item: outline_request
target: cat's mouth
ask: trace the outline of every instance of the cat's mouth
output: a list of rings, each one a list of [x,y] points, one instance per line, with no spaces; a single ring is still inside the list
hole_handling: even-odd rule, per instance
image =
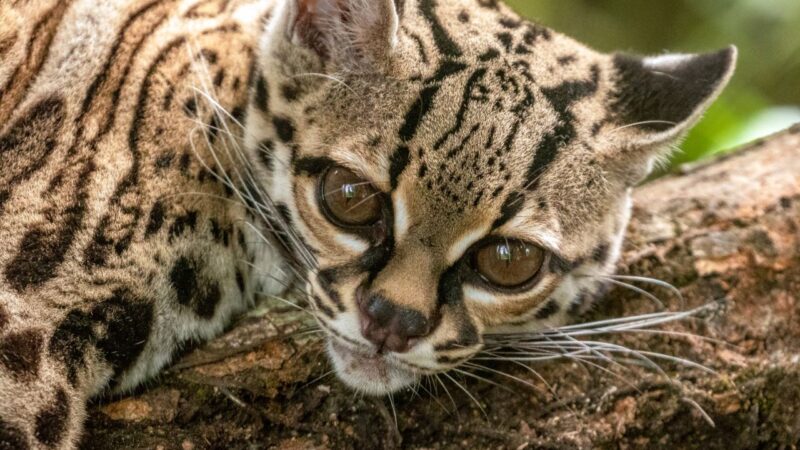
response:
[[[383,395],[398,391],[416,382],[420,375],[410,367],[386,355],[371,351],[365,348],[357,348],[332,336],[328,340],[328,353],[338,376],[346,385],[358,391],[374,395]]]

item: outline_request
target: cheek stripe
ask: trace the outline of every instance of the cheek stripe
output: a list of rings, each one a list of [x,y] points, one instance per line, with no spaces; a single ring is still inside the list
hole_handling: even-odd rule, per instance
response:
[[[345,308],[340,296],[333,286],[336,275],[335,269],[323,269],[317,275],[317,281],[320,288],[329,298],[335,305],[339,312],[344,312]]]

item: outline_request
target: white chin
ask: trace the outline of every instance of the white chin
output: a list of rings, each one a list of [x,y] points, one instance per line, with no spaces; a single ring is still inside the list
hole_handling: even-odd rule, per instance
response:
[[[418,380],[418,376],[411,371],[399,366],[381,355],[362,352],[340,342],[334,337],[329,337],[327,347],[328,353],[333,364],[337,375],[346,385],[357,391],[372,395],[384,395],[398,391],[411,385]]]

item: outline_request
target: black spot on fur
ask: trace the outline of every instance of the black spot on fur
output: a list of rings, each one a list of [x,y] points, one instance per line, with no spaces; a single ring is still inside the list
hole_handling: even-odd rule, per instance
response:
[[[418,172],[418,178],[423,178],[426,176],[428,169],[428,167],[426,163],[422,162],[420,165]]]
[[[586,291],[581,291],[579,295],[573,300],[567,312],[567,314],[573,317],[579,315],[581,310],[582,310],[587,301],[588,295]]]
[[[156,201],[153,206],[150,213],[147,225],[145,231],[145,237],[151,236],[159,231],[163,225],[165,217],[165,205],[160,201]]]
[[[234,120],[240,124],[244,124],[246,120],[246,116],[247,108],[241,105],[238,105],[232,109],[231,115]]]
[[[65,109],[63,100],[56,98],[47,98],[33,106],[30,111],[9,129],[8,133],[0,137],[0,164],[4,167],[0,171],[0,212],[14,186],[30,177],[44,167],[49,156],[58,146],[57,138],[64,120]]]
[[[469,14],[467,11],[463,10],[459,13],[458,18],[458,19],[461,23],[465,23],[469,22],[470,18]]]
[[[576,56],[572,55],[565,55],[567,56],[562,56],[558,58],[557,59],[558,64],[559,62],[559,65],[564,66],[568,65],[576,61]]]
[[[389,172],[391,189],[393,190],[397,188],[399,178],[409,163],[410,156],[408,147],[404,146],[400,146],[392,155],[390,161],[390,168]]]
[[[64,363],[67,369],[67,377],[72,386],[77,386],[77,373],[86,366],[85,359],[86,352],[89,346],[95,346],[100,354],[112,367],[115,379],[133,365],[148,341],[154,317],[151,302],[133,295],[126,290],[116,290],[112,296],[96,305],[88,313],[77,309],[71,310],[58,325],[48,344],[48,351],[51,357]]]
[[[492,225],[492,229],[496,229],[502,226],[518,214],[522,207],[524,202],[524,196],[518,192],[512,192],[505,200],[501,208],[501,215],[496,219]]]
[[[303,175],[311,177],[320,175],[331,166],[335,165],[335,162],[329,158],[325,157],[303,157],[294,161],[294,173],[297,175]]]
[[[288,102],[294,102],[299,97],[300,93],[300,89],[296,83],[286,83],[281,86],[281,92],[284,99]]]
[[[599,245],[593,250],[592,255],[592,259],[596,262],[600,263],[604,263],[607,259],[609,255],[610,248],[609,244],[603,244]]]
[[[160,169],[166,169],[171,165],[173,160],[175,156],[174,152],[170,151],[167,151],[157,158],[155,162],[155,166]]]
[[[211,225],[211,231],[212,235],[216,242],[221,243],[223,246],[228,247],[230,235],[231,231],[229,226],[225,228],[221,227],[218,221],[212,218],[210,221]]]
[[[507,52],[512,50],[511,49],[513,44],[513,37],[510,33],[506,32],[496,33],[496,38],[502,43],[504,47]]]
[[[35,437],[42,443],[49,446],[54,446],[60,442],[63,436],[67,426],[70,412],[69,398],[64,390],[59,388],[56,393],[55,398],[50,405],[36,416],[35,427]]]
[[[182,173],[186,174],[188,171],[189,166],[191,161],[191,156],[187,153],[183,153],[179,161],[179,169]]]
[[[499,20],[500,25],[506,28],[511,29],[515,29],[520,27],[522,23],[522,22],[518,20],[506,17],[504,17]]]
[[[544,40],[548,41],[552,39],[552,35],[549,29],[535,24],[528,24],[526,32],[523,36],[523,40],[526,45],[534,45],[539,38],[543,38]]]
[[[293,141],[295,132],[295,128],[290,119],[281,117],[273,117],[273,124],[276,130],[279,139],[285,143],[289,143]]]
[[[238,269],[237,268],[235,275],[237,286],[240,292],[244,294],[245,288],[245,283],[244,278],[242,272]]]
[[[5,273],[8,283],[15,289],[22,291],[28,288],[39,286],[55,277],[58,269],[63,262],[76,234],[82,226],[89,195],[86,187],[95,168],[94,163],[90,161],[81,168],[79,173],[74,176],[74,190],[68,200],[48,211],[49,219],[59,226],[54,229],[46,224],[32,228],[23,237],[16,254],[6,267]]]
[[[460,304],[463,298],[461,269],[459,265],[455,265],[444,272],[440,277],[437,290],[437,303],[440,305],[453,305]]]
[[[539,320],[544,320],[549,318],[559,312],[560,308],[559,304],[553,299],[551,299],[541,308],[535,313],[535,318]]]
[[[483,62],[486,62],[492,60],[496,58],[500,55],[499,51],[493,48],[491,48],[479,56],[479,60]]]
[[[218,88],[222,86],[226,73],[225,74],[225,69],[221,68],[216,73],[213,79],[213,82],[214,86]]]
[[[170,280],[176,292],[177,302],[184,306],[189,307],[199,316],[205,319],[209,319],[213,317],[217,305],[221,298],[221,291],[219,285],[214,282],[208,281],[204,284],[201,283],[196,263],[185,257],[181,257],[177,261],[170,272]]]
[[[273,171],[274,143],[271,139],[267,139],[260,142],[258,146],[258,155],[259,159],[267,170]]]
[[[269,112],[269,95],[266,81],[262,74],[259,74],[256,80],[255,87],[255,99],[254,99],[256,107],[260,109],[263,112]]]
[[[15,426],[0,419],[0,450],[28,450],[30,447],[24,432]]]
[[[71,310],[59,324],[50,340],[48,347],[49,354],[66,365],[67,371],[67,378],[71,385],[76,386],[78,372],[84,365],[84,357],[87,347],[96,341],[92,324],[91,315],[78,310]]]
[[[197,222],[198,212],[196,211],[189,211],[185,214],[177,217],[170,228],[169,233],[171,238],[177,237],[184,233],[187,229],[193,231],[195,228]]]
[[[1,303],[0,306],[0,331],[4,330],[3,329],[8,323],[10,321],[9,314],[5,309]]]
[[[192,117],[196,117],[197,115],[197,104],[195,99],[194,98],[190,98],[185,101],[183,108],[184,113],[188,116]]]
[[[30,380],[38,375],[41,362],[43,338],[41,332],[34,330],[26,330],[20,332],[8,335],[0,341],[0,364],[19,380]]]

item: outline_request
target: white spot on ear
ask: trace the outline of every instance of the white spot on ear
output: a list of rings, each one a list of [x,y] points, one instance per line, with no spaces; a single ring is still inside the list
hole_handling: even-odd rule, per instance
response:
[[[395,241],[398,242],[404,238],[408,231],[409,225],[409,218],[405,198],[401,191],[396,191],[392,196],[394,212],[394,227]]]
[[[467,301],[472,301],[488,305],[496,305],[498,302],[497,296],[490,293],[484,290],[479,289],[468,285],[463,287],[464,296]]]
[[[644,58],[643,63],[644,67],[653,70],[674,68],[693,58],[693,55],[685,54],[666,54],[658,56]]]
[[[469,247],[482,238],[487,233],[487,228],[481,228],[472,231],[462,236],[455,244],[451,246],[447,254],[447,260],[448,264],[452,264],[462,257]]]

